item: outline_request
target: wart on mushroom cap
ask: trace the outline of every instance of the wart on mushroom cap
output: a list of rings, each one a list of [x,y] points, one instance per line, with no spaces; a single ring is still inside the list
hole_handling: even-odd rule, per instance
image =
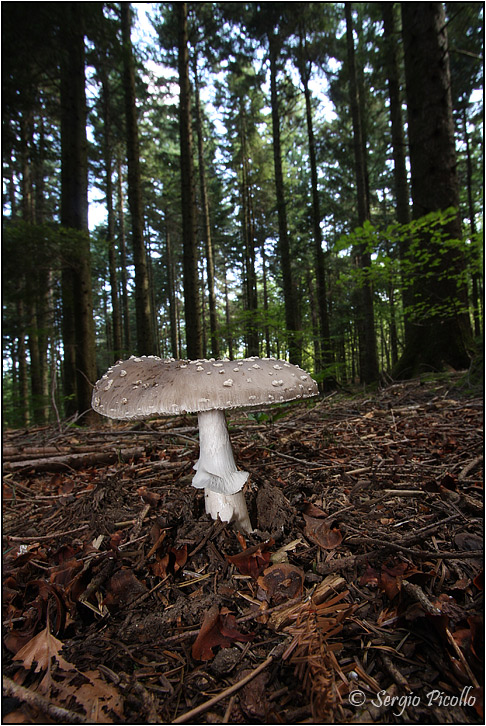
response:
[[[158,415],[173,415],[183,413],[198,413],[200,444],[200,456],[194,467],[196,471],[192,486],[205,489],[206,510],[215,520],[218,516],[224,521],[234,521],[241,530],[249,532],[251,527],[242,489],[249,475],[238,470],[235,464],[223,410],[244,407],[259,407],[316,395],[318,390],[316,382],[302,369],[285,361],[252,357],[240,360],[164,360],[154,356],[132,357],[128,360],[116,363],[95,385],[92,400],[93,409],[103,415],[116,419],[143,419]]]

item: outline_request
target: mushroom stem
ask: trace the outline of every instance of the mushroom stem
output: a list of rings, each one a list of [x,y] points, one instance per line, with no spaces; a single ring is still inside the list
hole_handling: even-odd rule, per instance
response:
[[[222,522],[233,522],[240,531],[246,533],[252,533],[252,528],[243,490],[231,495],[227,495],[205,489],[205,503],[206,513],[210,514],[213,519],[219,518]]]
[[[198,413],[200,448],[199,458],[194,467],[196,471],[192,484],[195,488],[205,488],[205,501],[206,511],[214,520],[219,517],[222,521],[233,522],[243,531],[248,532],[252,531],[245,500],[242,490],[249,474],[238,470],[235,463],[223,410],[212,410]]]

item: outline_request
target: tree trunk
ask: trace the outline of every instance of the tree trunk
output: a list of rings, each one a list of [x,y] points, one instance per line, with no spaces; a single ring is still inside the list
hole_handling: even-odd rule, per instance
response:
[[[392,367],[398,362],[398,339],[396,319],[395,308],[395,288],[393,278],[390,280],[388,293],[390,314],[390,336],[391,358]]]
[[[103,306],[103,315],[105,326],[106,350],[108,359],[110,360],[113,358],[112,339],[112,321],[108,313],[108,298],[107,291],[105,285],[105,280],[103,280],[102,298]]]
[[[48,358],[49,338],[53,337],[51,297],[52,299],[52,273],[51,262],[44,257],[43,264],[36,270],[36,291],[35,314],[37,322],[37,328],[39,360],[39,403],[37,409],[37,420],[41,423],[47,423],[49,419],[49,381]],[[45,222],[45,182],[46,172],[45,168],[46,150],[46,144],[43,118],[40,117],[37,126],[37,133],[38,139],[34,150],[34,182],[35,186],[34,201],[34,223],[42,226]]]
[[[38,271],[37,279],[38,281],[38,292],[36,304],[36,314],[38,329],[39,373],[39,392],[38,419],[39,423],[47,423],[49,419],[49,381],[48,358],[49,339],[53,337],[54,333],[52,323],[51,301],[52,275],[51,270],[42,269]]]
[[[248,249],[249,274],[248,278],[249,304],[249,309],[251,312],[248,346],[249,351],[253,351],[250,355],[260,356],[259,333],[261,325],[258,316],[258,288],[256,266],[255,215],[254,214],[253,197],[248,180],[249,176],[249,169],[248,158],[246,158],[246,170],[247,190],[246,205],[247,211]]]
[[[321,370],[319,366],[322,360],[321,347],[321,339],[319,326],[318,305],[316,301],[316,296],[314,290],[314,284],[311,273],[310,267],[308,267],[306,271],[306,280],[307,292],[310,308],[310,314],[312,329],[312,340],[314,351],[314,356],[316,371]]]
[[[372,284],[369,278],[369,272],[371,265],[371,255],[364,245],[358,245],[355,250],[355,259],[363,280],[358,291],[356,309],[360,359],[360,378],[363,383],[370,383],[378,379],[379,372],[378,367],[374,321],[373,292]],[[351,3],[345,2],[345,8],[350,99],[353,130],[357,197],[358,223],[361,227],[369,217],[369,202],[366,177],[366,163],[365,159],[355,57]]]
[[[410,221],[410,201],[406,162],[406,144],[402,114],[402,102],[400,90],[400,67],[396,37],[397,33],[393,3],[383,1],[381,5],[384,24],[384,57],[388,82],[388,90],[390,105],[390,110],[392,150],[394,165],[394,177],[396,208],[396,218],[400,224],[407,225]],[[405,345],[409,339],[410,331],[408,310],[413,303],[412,291],[402,275],[402,299],[404,311],[404,323]],[[405,260],[409,248],[410,240],[408,237],[399,241],[399,256],[401,261]]]
[[[339,368],[338,367],[340,381],[342,385],[346,385],[348,380],[347,362],[346,355],[346,337],[344,331],[339,337],[337,344],[337,356]]]
[[[11,362],[10,374],[11,376],[11,391],[9,396],[4,395],[4,421],[6,426],[6,417],[7,405],[12,411],[13,415],[12,419],[14,426],[18,426],[20,422],[20,418],[18,413],[21,409],[19,390],[18,363],[17,348],[18,340],[14,333],[9,345],[5,347],[6,354],[10,356]]]
[[[6,184],[6,194],[5,196],[10,206],[10,215],[13,220],[17,215],[16,181],[16,176],[15,172],[16,166],[13,150],[10,148],[5,154],[5,158],[8,159],[8,166],[5,170],[4,173]]]
[[[28,345],[30,362],[29,370],[30,374],[30,387],[32,418],[35,423],[43,423],[42,412],[44,408],[42,402],[42,371],[39,340],[39,323],[37,313],[37,302],[41,294],[37,282],[41,279],[40,271],[36,269],[33,273],[35,280],[30,280],[29,288],[25,292],[25,310],[27,314]],[[20,146],[21,150],[22,188],[21,208],[23,221],[30,225],[35,225],[33,181],[34,160],[36,155],[33,140],[33,124],[31,115],[23,114],[21,118],[21,133]]]
[[[167,281],[167,291],[169,306],[170,334],[172,357],[178,358],[178,336],[177,311],[175,295],[174,276],[172,253],[171,238],[167,218],[167,212],[165,213],[166,223],[166,259]]]
[[[292,270],[290,244],[289,240],[283,175],[280,130],[280,113],[278,101],[277,76],[278,39],[272,30],[268,36],[270,60],[271,100],[275,183],[277,206],[279,238],[278,242],[281,264],[286,324],[288,340],[289,359],[292,364],[300,365],[302,361],[302,352],[300,344],[300,327],[297,294]]]
[[[30,422],[29,399],[29,390],[26,351],[24,325],[25,327],[24,312],[24,305],[23,300],[19,298],[16,304],[17,308],[18,328],[18,340],[17,353],[18,363],[19,385],[19,393],[21,413],[21,422],[23,426],[28,426]]]
[[[245,322],[246,356],[259,356],[259,349],[258,329],[255,318],[258,306],[255,264],[255,244],[253,234],[253,228],[250,205],[250,193],[248,179],[248,165],[245,111],[243,105],[242,99],[240,99],[240,111],[239,115],[240,129],[241,169],[240,198],[242,229],[244,264],[244,275],[245,307],[246,311]]]
[[[42,423],[42,418],[40,411],[42,408],[42,394],[43,394],[40,356],[39,337],[39,325],[37,313],[37,308],[35,299],[29,295],[29,299],[27,303],[28,319],[28,328],[29,332],[28,339],[28,344],[30,359],[31,400],[32,414],[34,423]]]
[[[35,223],[40,225],[44,224],[45,218],[45,167],[46,145],[44,127],[44,120],[41,115],[38,120],[37,129],[38,140],[34,151],[33,167],[34,193],[34,219]]]
[[[201,197],[202,227],[206,258],[207,287],[209,306],[209,313],[211,337],[211,351],[214,358],[220,358],[215,287],[214,256],[210,220],[209,205],[207,189],[204,148],[204,140],[199,89],[199,80],[197,68],[197,60],[195,56],[194,63],[195,97],[195,116],[198,147],[199,184]]]
[[[228,349],[228,356],[231,361],[233,358],[233,341],[231,329],[231,321],[229,301],[229,294],[227,280],[227,271],[225,267],[224,274],[224,285],[225,307],[226,336],[227,345]]]
[[[472,301],[474,328],[474,335],[479,338],[481,334],[481,319],[479,306],[480,298],[479,290],[480,286],[480,278],[477,269],[479,269],[478,250],[478,244],[476,238],[477,233],[474,204],[473,199],[472,180],[473,176],[470,143],[467,128],[467,122],[466,107],[464,106],[462,110],[462,116],[464,140],[466,147],[466,176],[468,207],[468,212],[470,221],[471,241],[471,254],[473,258],[472,285]]]
[[[413,218],[419,218],[431,212],[452,207],[459,208],[459,200],[450,81],[449,61],[445,15],[442,3],[419,3],[401,4],[404,48],[413,209]],[[414,298],[415,307],[410,339],[393,373],[394,377],[408,378],[426,370],[439,370],[446,366],[460,369],[469,366],[472,349],[472,335],[467,309],[467,290],[460,277],[466,266],[458,245],[445,245],[431,233],[423,232],[419,239],[418,256],[413,260]],[[461,223],[457,214],[453,221],[442,229],[449,239],[461,239]],[[429,259],[425,264],[420,261],[420,253],[425,251]],[[430,267],[431,260],[438,266]]]
[[[92,298],[90,247],[88,228],[88,202],[87,198],[88,180],[86,122],[85,71],[85,58],[82,4],[74,2],[64,3],[61,11],[63,20],[61,31],[62,50],[61,65],[61,223],[65,229],[67,265],[62,278],[63,308],[63,326],[65,358],[66,394],[75,396],[74,406],[80,415],[85,413],[84,423],[96,419],[91,407],[92,386],[96,379],[95,343]],[[68,406],[66,411],[72,411],[74,407]]]
[[[265,240],[263,237],[261,244],[262,272],[263,298],[263,306],[265,317],[265,321],[264,332],[266,356],[271,358],[271,347],[270,330],[268,316],[269,305],[268,294],[267,267],[267,263],[265,247]]]
[[[123,181],[122,165],[120,155],[117,158],[117,212],[119,228],[119,241],[121,277],[121,293],[123,317],[123,345],[124,349],[127,353],[132,350],[131,338],[130,315],[127,285],[127,266],[126,243],[124,204]]]
[[[180,1],[177,5],[178,31],[178,63],[180,94],[179,121],[180,133],[181,167],[182,232],[183,236],[183,268],[186,338],[187,355],[191,360],[202,357],[202,339],[199,292],[195,189],[194,183],[193,146],[191,112],[187,16],[187,3]]]
[[[42,373],[43,381],[42,380],[45,411],[44,420],[48,422],[52,412],[52,400],[54,393],[51,384],[53,374],[52,367],[56,365],[51,352],[56,350],[57,338],[55,323],[56,318],[54,297],[55,277],[55,273],[53,269],[49,269],[47,273],[45,296],[43,303],[41,319],[41,324],[45,334],[42,339],[42,343],[45,347],[45,354],[41,353],[45,362],[44,369]]]
[[[111,127],[110,91],[105,64],[107,58],[101,58],[99,71],[102,85],[103,142],[103,150],[105,178],[105,192],[107,215],[107,231],[106,238],[108,249],[108,255],[110,290],[112,313],[112,328],[113,334],[111,355],[114,361],[118,360],[122,355],[123,344],[122,339],[122,325],[120,304],[118,290],[116,249],[115,240],[115,218],[113,206],[113,173]]]
[[[322,384],[324,390],[330,390],[334,387],[335,381],[329,370],[333,360],[333,355],[331,346],[326,284],[326,268],[322,242],[321,218],[319,196],[315,138],[313,128],[311,97],[309,87],[310,68],[306,59],[302,57],[300,71],[301,81],[303,85],[305,98],[310,167],[311,171],[312,207],[312,219],[314,242],[314,260],[317,290],[317,307],[319,323],[319,335],[316,344],[316,352],[319,356],[316,360],[316,372],[325,369],[324,378]]]
[[[20,124],[20,153],[22,176],[22,188],[21,203],[22,217],[24,221],[30,224],[34,223],[33,189],[32,182],[31,148],[32,144],[32,116],[25,113],[21,115]]]
[[[134,63],[130,33],[131,32],[130,3],[124,2],[120,3],[123,50],[123,80],[125,104],[127,151],[128,177],[128,199],[131,216],[133,257],[135,270],[135,298],[137,337],[137,354],[156,355],[156,348],[153,322],[147,258],[144,240],[144,221],[140,169],[140,156],[136,100]]]
[[[61,275],[62,321],[61,325],[62,333],[63,356],[62,361],[62,390],[64,406],[64,413],[66,417],[73,417],[78,409],[76,399],[77,394],[76,381],[76,333],[74,309],[74,271],[66,259],[63,264]]]
[[[366,180],[366,162],[364,150],[363,130],[358,85],[353,31],[352,4],[346,1],[345,6],[347,51],[350,105],[353,129],[353,141],[357,197],[357,214],[359,227],[370,218],[369,201]]]
[[[151,324],[154,338],[155,351],[155,355],[160,357],[160,344],[159,321],[158,311],[156,301],[154,280],[152,252],[152,240],[149,236],[147,247],[147,265],[150,300],[150,305],[152,320]]]
[[[207,359],[208,355],[207,327],[206,322],[207,317],[206,310],[206,285],[204,264],[201,260],[199,272],[199,277],[201,285],[200,290],[200,299],[201,321],[202,349],[202,357]]]

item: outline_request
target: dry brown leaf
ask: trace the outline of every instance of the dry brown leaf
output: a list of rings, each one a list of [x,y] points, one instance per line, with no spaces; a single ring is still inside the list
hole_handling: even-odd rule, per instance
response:
[[[46,694],[50,700],[60,706],[68,704],[74,699],[86,712],[86,722],[91,723],[113,723],[113,719],[109,712],[111,710],[119,717],[123,717],[123,699],[114,686],[103,681],[95,671],[68,673],[57,670],[55,679],[44,677],[39,686],[39,690]],[[79,680],[80,675],[87,681],[81,684],[73,679]]]
[[[47,626],[14,656],[13,660],[22,661],[24,668],[31,668],[36,663],[35,672],[47,671],[38,686],[39,690],[47,694],[52,700],[61,704],[73,698],[83,707],[86,712],[88,722],[99,723],[112,723],[113,719],[107,714],[107,709],[112,710],[118,717],[123,717],[123,705],[121,697],[114,687],[101,680],[95,671],[90,671],[81,674],[88,682],[81,685],[74,684],[71,679],[78,677],[79,673],[74,665],[65,660],[60,654],[63,643],[52,635]],[[51,663],[53,657],[59,666],[54,681],[51,671]]]
[[[246,541],[242,533],[241,532],[237,532],[236,535],[237,538],[242,550],[245,550],[247,547]]]
[[[366,570],[361,576],[359,582],[360,585],[365,585],[377,587],[379,583],[380,573],[374,568],[368,564]]]
[[[57,567],[52,570],[49,580],[51,584],[57,585],[66,588],[71,583],[74,578],[83,568],[83,564],[80,560],[72,559],[71,560],[65,561]]]
[[[274,540],[270,539],[265,542],[246,548],[241,552],[233,556],[226,556],[227,560],[231,563],[235,565],[241,574],[252,576],[255,580],[261,574],[270,562],[270,555],[269,548],[274,544]]]
[[[151,572],[160,577],[164,577],[168,574],[174,574],[185,565],[187,558],[187,545],[184,545],[181,549],[171,547],[168,552],[161,556],[157,555],[156,561],[150,565]]]
[[[150,564],[150,569],[153,574],[157,576],[162,578],[166,576],[167,572],[167,568],[169,563],[169,554],[167,553],[162,556],[157,558],[155,562]]]
[[[376,586],[384,592],[391,601],[401,591],[403,580],[410,577],[419,572],[416,567],[404,562],[398,563],[389,565],[385,563],[381,567],[381,572],[368,565],[366,570],[360,578],[360,585]]]
[[[342,541],[342,534],[338,528],[331,528],[326,520],[310,516],[303,514],[306,525],[304,531],[305,536],[311,541],[323,549],[328,550],[333,549],[338,546]]]
[[[312,502],[306,502],[305,508],[304,508],[303,512],[305,516],[317,518],[325,518],[328,516],[326,512]]]
[[[115,687],[100,679],[98,675],[95,671],[88,671],[82,674],[89,679],[89,682],[77,688],[74,694],[76,699],[84,708],[89,722],[100,723],[112,723],[113,719],[108,716],[105,709],[110,709],[118,716],[123,717],[123,702],[121,696]]]
[[[302,594],[304,578],[304,572],[298,568],[288,564],[283,563],[274,565],[266,569],[263,575],[258,578],[258,585],[265,591],[267,599],[271,601],[273,605],[278,605],[285,601],[296,597]]]
[[[117,550],[120,544],[124,541],[125,537],[124,533],[121,531],[116,531],[110,536],[110,540],[109,544],[111,549]]]
[[[409,567],[407,563],[401,563],[393,567],[388,567],[383,564],[380,576],[380,587],[386,594],[391,601],[394,598],[402,588],[402,582],[408,571]]]
[[[61,668],[67,671],[74,669],[74,666],[68,662],[59,654],[64,644],[51,634],[48,627],[47,627],[35,636],[14,655],[12,660],[22,661],[24,667],[28,669],[36,662],[35,672],[39,672],[50,668],[52,656],[56,659]]]
[[[2,722],[4,724],[33,724],[32,717],[26,714],[25,715],[21,709],[17,709],[12,711],[3,717]],[[23,707],[25,708],[25,704]]]
[[[252,639],[255,635],[240,633],[236,628],[236,619],[228,609],[224,607],[219,612],[219,607],[215,604],[207,613],[202,624],[200,631],[192,647],[192,655],[195,660],[209,660],[214,657],[213,648],[218,645],[222,647],[229,647],[233,641],[246,642]]]
[[[103,602],[108,608],[115,606],[122,606],[134,599],[146,593],[147,589],[145,585],[137,579],[137,578],[131,569],[122,568],[111,577],[107,588],[108,592]]]
[[[137,488],[137,492],[141,497],[144,503],[154,507],[158,506],[161,498],[161,495],[155,492],[149,490],[144,486]]]
[[[185,545],[181,548],[171,547],[169,551],[170,559],[170,567],[174,574],[186,564],[187,560],[187,545]]]

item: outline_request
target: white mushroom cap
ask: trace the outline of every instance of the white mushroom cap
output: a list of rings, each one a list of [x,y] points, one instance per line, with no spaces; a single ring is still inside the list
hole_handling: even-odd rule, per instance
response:
[[[167,360],[152,356],[132,356],[129,360],[117,362],[95,385],[92,398],[93,409],[100,414],[116,419],[143,419],[156,415],[165,415],[249,407],[258,407],[318,395],[317,383],[302,368],[281,360],[254,357],[237,360]]]

